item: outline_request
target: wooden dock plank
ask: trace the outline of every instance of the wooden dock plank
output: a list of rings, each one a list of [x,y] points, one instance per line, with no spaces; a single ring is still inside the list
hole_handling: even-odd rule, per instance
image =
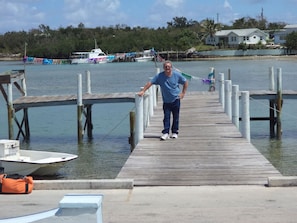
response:
[[[73,105],[77,104],[77,96],[75,95],[45,95],[43,96],[24,96],[17,99],[13,101],[13,105],[16,110],[19,110],[24,108],[37,107],[51,106],[64,105]],[[135,93],[131,92],[127,92],[129,93],[113,93],[91,94],[83,94],[83,104],[88,105],[88,104],[105,103],[131,102],[135,102]]]
[[[281,175],[257,149],[253,145],[243,138],[238,130],[231,122],[218,102],[218,95],[215,93],[195,93],[189,93],[182,101],[180,119],[180,133],[178,139],[171,139],[164,141],[158,140],[161,134],[163,114],[162,115],[161,102],[154,111],[154,115],[149,121],[149,125],[145,131],[144,139],[140,141],[128,159],[117,177],[120,179],[127,178],[134,179],[134,185],[157,186],[161,186],[170,185],[175,186],[190,185],[237,185],[266,184],[268,176],[279,176]]]

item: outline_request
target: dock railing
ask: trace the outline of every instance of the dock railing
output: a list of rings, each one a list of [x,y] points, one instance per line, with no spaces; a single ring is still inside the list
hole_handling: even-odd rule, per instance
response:
[[[281,138],[281,121],[282,99],[282,69],[277,67],[277,88],[275,92],[274,71],[273,67],[269,67],[269,89],[270,93],[275,94],[275,99],[270,99],[269,105],[270,117],[266,118],[250,118],[250,100],[254,95],[250,95],[250,91],[240,91],[238,85],[232,85],[230,73],[228,75],[228,80],[224,80],[224,73],[219,73],[219,101],[223,107],[224,111],[228,116],[232,122],[240,131],[243,137],[250,141],[250,120],[270,120],[270,135],[274,138],[274,125],[276,124],[277,133],[276,134],[276,138],[279,139]],[[241,119],[241,126],[238,124]],[[239,114],[239,110],[241,110],[241,114]],[[277,113],[275,118],[274,113]]]
[[[221,104],[224,111],[232,122],[238,129],[241,132],[242,136],[250,142],[251,138],[250,121],[254,119],[250,117],[250,100],[251,98],[250,91],[240,91],[238,85],[232,85],[230,73],[228,75],[228,80],[225,80],[224,73],[219,73],[218,88],[219,103]],[[139,97],[136,93],[135,98],[136,115],[134,141],[136,146],[144,137],[144,132],[149,123],[150,120],[154,113],[154,109],[157,104],[156,102],[158,95],[158,89],[154,84],[146,93],[143,97]],[[270,129],[274,129],[274,125],[277,124],[277,138],[281,139],[281,117],[282,95],[282,73],[281,68],[277,68],[277,91],[274,90],[274,73],[273,68],[269,68],[269,90],[275,94],[275,98],[270,100],[270,117],[266,118],[255,118],[255,120],[270,120]],[[276,117],[274,117],[274,112],[276,112]],[[275,104],[276,109],[273,108]]]

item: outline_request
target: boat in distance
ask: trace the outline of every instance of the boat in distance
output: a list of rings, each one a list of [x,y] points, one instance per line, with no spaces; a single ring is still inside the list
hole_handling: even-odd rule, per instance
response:
[[[65,153],[31,150],[24,150],[20,149],[18,140],[8,140],[0,140],[0,167],[4,168],[4,173],[7,174],[33,175],[44,176],[51,176],[56,175],[58,171],[63,165],[72,160],[73,160],[79,157],[73,154]]]
[[[135,58],[135,61],[138,62],[144,62],[153,61],[154,57],[154,55],[153,50],[144,50],[142,56],[138,57]]]
[[[106,55],[100,48],[97,48],[93,49],[89,52],[73,52],[70,57],[71,64],[99,64],[104,63],[111,62],[114,60],[115,56],[113,55]]]

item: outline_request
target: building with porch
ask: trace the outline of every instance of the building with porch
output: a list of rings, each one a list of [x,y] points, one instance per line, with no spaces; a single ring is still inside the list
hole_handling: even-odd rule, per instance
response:
[[[260,43],[264,45],[266,45],[267,41],[269,37],[269,34],[264,32],[259,29],[255,28],[250,28],[252,29],[239,29],[225,30],[217,31],[211,38],[210,34],[206,39],[206,42],[204,42],[208,45],[213,45],[215,46],[220,45],[232,47],[235,47],[243,43],[249,45],[254,45]]]

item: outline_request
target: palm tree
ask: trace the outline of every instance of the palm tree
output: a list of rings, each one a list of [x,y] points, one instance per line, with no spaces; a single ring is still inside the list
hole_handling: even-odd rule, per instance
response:
[[[216,22],[212,19],[207,19],[201,22],[201,26],[203,27],[203,39],[207,39],[206,38],[208,35],[211,39],[212,38],[214,37],[216,32],[219,30],[220,30],[220,24],[218,23],[214,23]]]

